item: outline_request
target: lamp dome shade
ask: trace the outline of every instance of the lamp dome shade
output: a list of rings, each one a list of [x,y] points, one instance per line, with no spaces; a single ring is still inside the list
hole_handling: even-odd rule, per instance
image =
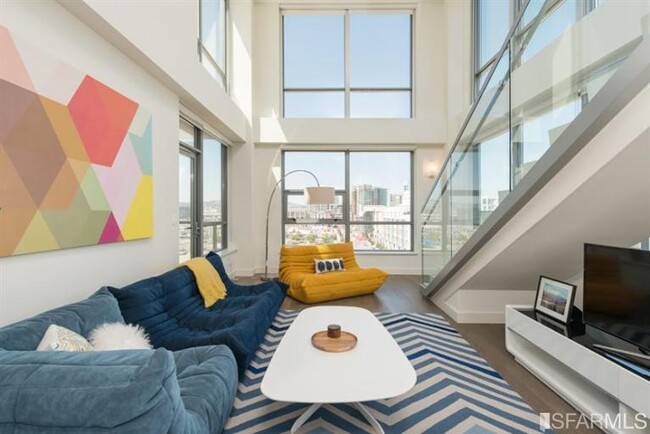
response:
[[[304,196],[305,200],[308,205],[326,205],[335,204],[335,189],[332,187],[306,187],[304,190]]]

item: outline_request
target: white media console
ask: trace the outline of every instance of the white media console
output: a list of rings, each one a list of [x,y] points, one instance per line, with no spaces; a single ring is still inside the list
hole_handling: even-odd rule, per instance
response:
[[[612,361],[539,322],[522,312],[533,310],[532,306],[516,306],[508,305],[506,309],[506,347],[517,361],[580,412],[588,417],[595,414],[614,420],[618,417],[628,422],[626,426],[621,423],[616,426],[600,426],[607,432],[625,434],[650,433],[650,382],[639,375],[633,373]],[[648,422],[646,429],[634,428],[634,420],[643,414]]]

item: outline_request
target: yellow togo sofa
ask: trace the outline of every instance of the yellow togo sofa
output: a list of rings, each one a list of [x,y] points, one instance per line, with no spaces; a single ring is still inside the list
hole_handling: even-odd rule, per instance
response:
[[[376,268],[361,269],[358,265],[355,258],[352,242],[324,245],[286,246],[281,247],[279,275],[281,281],[289,285],[288,294],[295,299],[308,304],[372,293],[381,287],[387,277],[386,273]],[[314,259],[334,259],[343,258],[345,270],[316,274],[315,270]]]

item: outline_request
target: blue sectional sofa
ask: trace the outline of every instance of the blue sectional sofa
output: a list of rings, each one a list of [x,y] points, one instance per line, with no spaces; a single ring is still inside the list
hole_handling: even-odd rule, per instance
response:
[[[146,331],[154,347],[162,347],[173,350],[219,344],[227,345],[234,352],[240,376],[244,373],[248,365],[282,303],[288,286],[279,282],[267,282],[255,285],[244,286],[235,284],[227,275],[220,257],[211,251],[206,257],[216,269],[227,288],[227,297],[206,310],[192,273],[187,267],[180,267],[158,276],[142,280],[120,289],[108,288],[118,300],[122,315],[127,322],[141,325]]]
[[[123,322],[117,302],[105,288],[83,301],[52,310],[0,329],[0,433],[26,434],[47,432],[86,433],[90,432],[195,434],[220,433],[231,411],[237,387],[237,366],[231,350],[225,346],[207,346],[182,350],[173,353],[165,349],[112,351],[75,353],[71,352],[34,352],[48,326],[53,323],[65,327],[85,336],[98,325],[107,322]]]

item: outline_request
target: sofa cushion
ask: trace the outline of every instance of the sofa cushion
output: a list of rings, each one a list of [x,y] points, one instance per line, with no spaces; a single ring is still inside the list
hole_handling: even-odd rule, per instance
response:
[[[232,353],[225,345],[190,348],[173,353],[176,364],[178,384],[180,388],[182,401],[186,410],[197,416],[198,421],[207,421],[206,432],[213,433],[221,432],[230,414],[237,390],[238,380],[237,365]],[[196,422],[188,420],[183,427],[174,427],[175,432],[193,433],[200,432]]]
[[[25,433],[43,432],[46,426],[48,432],[85,433],[92,432],[130,433],[190,433],[205,434],[219,432],[229,414],[236,391],[236,366],[232,354],[228,348],[222,346],[192,349],[175,354],[165,350],[135,350],[81,353],[0,351],[0,417],[0,432]]]
[[[0,432],[5,427],[14,427],[13,433],[29,433],[46,426],[52,432],[77,433],[103,429],[116,433],[151,432],[167,433],[173,418],[169,416],[180,411],[181,404],[176,384],[173,355],[165,350],[152,351],[135,351],[70,353],[60,352],[0,352],[0,418]]]
[[[375,268],[361,269],[356,262],[352,243],[339,243],[326,245],[286,246],[281,247],[280,274],[280,279],[289,285],[288,295],[304,303],[315,303],[354,296],[369,294],[381,287],[387,276],[383,271]],[[341,257],[345,266],[345,271],[326,273],[315,273],[314,266],[314,260],[321,259],[336,259]]]
[[[344,265],[346,270],[352,270],[359,269],[354,253],[354,248],[352,242],[346,243],[325,244],[313,245],[282,246],[281,250],[280,265],[280,280],[284,282],[288,282],[288,276],[294,273],[307,273],[314,274],[314,259],[343,259]]]
[[[85,337],[97,326],[106,322],[124,322],[117,301],[107,289],[100,289],[88,298],[79,302],[59,307],[18,322],[0,329],[0,348],[7,350],[16,350],[20,351],[35,350],[50,325],[55,324],[66,328]]]
[[[163,347],[174,351],[191,347],[223,344],[229,346],[235,356],[240,374],[244,372],[249,362],[271,323],[284,298],[286,285],[275,282],[266,282],[261,284],[247,286],[234,284],[226,274],[219,256],[213,253],[206,257],[215,268],[226,285],[228,294],[226,298],[206,309],[197,288],[194,276],[190,270],[185,267],[174,269],[159,276],[146,279],[127,286],[121,289],[109,288],[118,300],[122,314],[127,322],[139,324],[144,327],[154,347]]]

